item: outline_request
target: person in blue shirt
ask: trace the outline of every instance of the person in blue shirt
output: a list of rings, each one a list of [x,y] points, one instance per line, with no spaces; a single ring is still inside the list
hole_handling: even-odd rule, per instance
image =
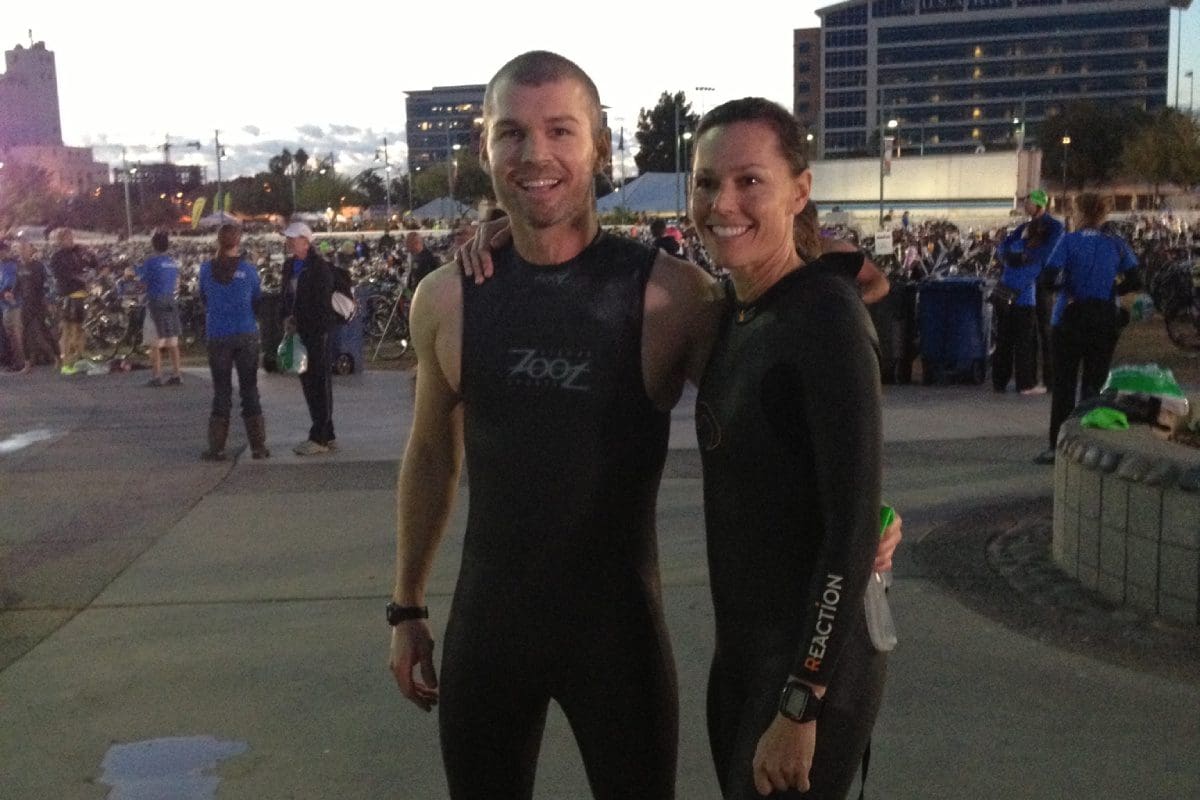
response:
[[[1025,209],[1031,218],[1008,235],[997,248],[996,256],[1003,268],[1000,283],[1015,295],[1011,303],[996,302],[996,346],[992,360],[992,378],[995,391],[1004,392],[1015,370],[1016,391],[1027,395],[1044,394],[1047,388],[1037,382],[1038,341],[1039,337],[1037,280],[1047,260],[1055,249],[1063,234],[1063,225],[1046,212],[1048,197],[1042,189],[1034,189],[1025,199]],[[1049,347],[1042,349],[1043,375],[1049,374]]]
[[[4,336],[7,340],[9,353],[9,362],[8,371],[22,373],[29,372],[29,366],[25,356],[21,304],[21,299],[18,293],[18,262],[12,253],[8,242],[0,240],[0,314],[2,318]]]
[[[260,347],[259,332],[254,310],[261,296],[261,282],[256,268],[241,256],[241,227],[226,223],[218,230],[218,251],[215,258],[200,265],[199,287],[206,311],[206,338],[214,395],[208,430],[208,449],[201,454],[205,460],[224,460],[232,406],[232,371],[237,370],[242,413],[253,457],[257,459],[271,456],[266,444],[266,429],[257,386],[257,375]]]
[[[145,287],[146,297],[146,321],[144,327],[144,343],[150,348],[152,376],[147,385],[153,387],[181,384],[181,368],[179,344],[181,325],[177,297],[180,267],[177,261],[166,252],[169,245],[168,234],[163,231],[156,231],[151,238],[151,246],[155,253],[135,270],[137,278]],[[171,377],[164,381],[162,377],[162,349],[168,349],[173,372]]]
[[[1076,199],[1082,222],[1079,230],[1064,236],[1060,245],[1048,260],[1047,269],[1058,273],[1059,294],[1052,314],[1054,378],[1048,449],[1035,458],[1036,463],[1053,464],[1060,425],[1073,411],[1078,399],[1086,399],[1098,394],[1107,376],[1119,334],[1117,295],[1138,288],[1137,260],[1128,244],[1118,236],[1103,233],[1100,229],[1109,211],[1108,200],[1092,193],[1083,193]]]

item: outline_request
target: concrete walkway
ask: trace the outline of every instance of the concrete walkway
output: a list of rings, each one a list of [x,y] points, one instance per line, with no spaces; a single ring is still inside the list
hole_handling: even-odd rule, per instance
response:
[[[445,798],[435,722],[400,697],[386,668],[388,635],[382,610],[392,584],[396,462],[411,421],[411,375],[397,370],[339,379],[334,389],[339,452],[310,460],[290,454],[308,426],[298,383],[285,376],[261,376],[273,459],[212,465],[197,461],[210,390],[203,372],[192,372],[181,389],[142,389],[145,373],[63,380],[44,371],[0,383],[0,799],[67,800],[74,798]],[[897,560],[893,603],[901,635],[876,736],[867,796],[894,800],[1136,797],[1140,800],[1200,797],[1200,684],[1117,665],[1098,655],[1060,648],[1043,628],[997,621],[985,609],[963,603],[915,554],[957,535],[975,535],[997,521],[992,510],[1019,503],[1048,513],[1052,472],[1029,462],[1044,445],[1049,399],[994,394],[986,387],[888,387],[885,414],[887,498],[904,514],[906,541]],[[712,640],[691,393],[675,412],[668,463],[659,499],[660,559],[681,692],[680,798],[718,798],[705,735],[703,700]],[[539,766],[537,798],[589,798],[578,754],[561,713],[552,711]],[[461,549],[465,491],[429,584],[435,638],[445,622]],[[994,599],[1012,610],[1026,601],[1014,592]]]

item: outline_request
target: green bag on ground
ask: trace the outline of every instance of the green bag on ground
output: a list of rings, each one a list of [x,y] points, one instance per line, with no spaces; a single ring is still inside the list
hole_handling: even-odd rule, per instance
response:
[[[283,338],[277,350],[277,364],[280,370],[285,373],[298,375],[304,373],[307,368],[307,351],[298,334],[290,334]]]
[[[1184,417],[1188,416],[1189,408],[1188,399],[1170,369],[1163,368],[1156,364],[1124,365],[1112,368],[1100,393],[1111,392],[1117,395],[1136,395],[1160,398],[1162,408],[1168,409]]]

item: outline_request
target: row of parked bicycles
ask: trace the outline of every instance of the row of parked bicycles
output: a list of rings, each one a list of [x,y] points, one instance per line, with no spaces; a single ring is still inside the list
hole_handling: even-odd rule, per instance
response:
[[[409,347],[408,315],[412,292],[406,283],[404,270],[382,264],[363,262],[352,267],[359,313],[351,325],[360,326],[367,358],[371,360],[395,360],[404,356]],[[103,273],[94,276],[85,306],[84,328],[89,352],[112,358],[134,353],[141,345],[144,304],[136,283],[126,278]],[[182,329],[181,344],[185,349],[203,344],[205,336],[205,311],[193,276],[182,280],[178,300]],[[264,294],[259,310],[265,352],[270,353],[282,335],[281,297],[277,281],[267,276],[276,271],[264,271]],[[339,354],[334,370],[347,373],[363,366],[348,360],[348,354]]]

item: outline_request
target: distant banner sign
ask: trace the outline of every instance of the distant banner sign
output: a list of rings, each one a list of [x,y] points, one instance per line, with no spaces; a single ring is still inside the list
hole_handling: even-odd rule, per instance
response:
[[[206,198],[202,197],[198,197],[194,202],[191,215],[192,219],[192,225],[193,229],[197,228],[205,207]]]

